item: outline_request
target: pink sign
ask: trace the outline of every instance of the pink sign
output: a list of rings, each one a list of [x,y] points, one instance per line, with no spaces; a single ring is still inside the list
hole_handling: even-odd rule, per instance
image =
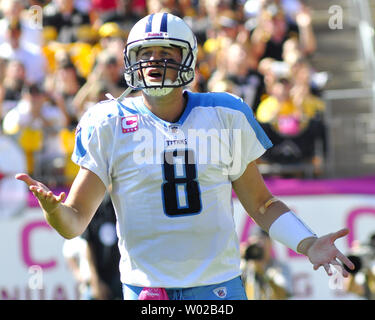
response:
[[[38,220],[30,223],[26,225],[23,229],[21,233],[22,258],[25,264],[29,267],[34,265],[38,265],[43,269],[47,269],[54,268],[57,263],[55,259],[51,259],[47,261],[37,261],[32,255],[31,238],[33,231],[40,229],[44,229],[52,232],[52,228],[43,220]]]

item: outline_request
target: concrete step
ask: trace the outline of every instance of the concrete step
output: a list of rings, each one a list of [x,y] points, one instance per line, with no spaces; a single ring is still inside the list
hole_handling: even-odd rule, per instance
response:
[[[305,3],[313,9],[313,26],[317,41],[318,50],[310,60],[316,70],[329,72],[330,78],[325,88],[329,90],[363,88],[371,87],[365,65],[362,59],[357,28],[358,21],[351,6],[351,0],[341,0],[336,3],[324,0],[306,0]],[[349,98],[329,101],[329,115],[328,127],[330,155],[327,164],[329,168],[328,176],[338,176],[345,177],[370,174],[374,174],[375,160],[375,129],[370,120],[373,115],[369,113],[373,102],[371,98]],[[329,21],[330,17],[329,8],[333,5],[340,5],[343,10],[343,28],[335,30],[329,28]],[[371,13],[374,20],[375,14],[375,1],[369,1],[371,6]],[[368,121],[364,124],[363,119]]]

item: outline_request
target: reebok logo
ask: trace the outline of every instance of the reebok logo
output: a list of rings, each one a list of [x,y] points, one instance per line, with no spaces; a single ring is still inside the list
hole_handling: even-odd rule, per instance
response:
[[[219,288],[215,288],[213,291],[216,296],[223,299],[227,296],[227,288],[225,287],[217,287]]]

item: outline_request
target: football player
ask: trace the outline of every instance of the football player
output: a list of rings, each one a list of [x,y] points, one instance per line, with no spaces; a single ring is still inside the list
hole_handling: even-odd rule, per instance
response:
[[[233,218],[232,193],[233,188],[248,214],[274,239],[307,256],[316,270],[321,266],[331,275],[330,265],[339,266],[343,263],[351,269],[352,263],[335,246],[334,241],[348,234],[346,228],[318,238],[285,204],[274,197],[267,188],[254,161],[273,145],[254,118],[251,108],[238,97],[225,93],[192,93],[183,88],[193,81],[197,56],[197,43],[194,34],[183,20],[169,13],[156,13],[145,17],[135,24],[129,35],[125,49],[125,78],[130,88],[121,96],[101,102],[87,111],[77,127],[75,150],[71,159],[81,167],[67,197],[62,193],[56,196],[43,184],[24,174],[18,174],[16,178],[25,182],[38,199],[47,220],[63,237],[74,238],[85,230],[107,189],[110,193],[117,216],[117,230],[121,255],[120,269],[125,299],[247,299],[240,277],[240,260],[239,245]],[[125,97],[133,89],[142,91],[140,96]]]

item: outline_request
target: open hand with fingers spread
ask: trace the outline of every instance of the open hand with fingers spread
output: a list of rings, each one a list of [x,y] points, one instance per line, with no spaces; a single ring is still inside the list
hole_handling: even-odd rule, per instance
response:
[[[65,193],[61,192],[58,196],[54,195],[52,191],[39,181],[32,179],[29,175],[24,173],[19,173],[21,174],[16,174],[15,178],[24,182],[28,185],[30,192],[31,190],[36,198],[37,198],[42,209],[49,213],[52,213],[65,198]]]
[[[102,200],[105,193],[105,188],[98,176],[93,173],[89,170],[81,167],[69,191],[68,197],[64,191],[56,195],[46,186],[42,183],[30,177],[28,174],[20,173],[15,176],[16,179],[27,184],[29,189],[38,200],[39,204],[43,211],[47,223],[57,231],[61,235],[65,238],[71,239],[80,235],[84,232]]]
[[[306,252],[306,254],[313,265],[314,270],[318,270],[322,265],[329,276],[333,274],[330,265],[334,266],[340,271],[342,271],[343,276],[346,277],[348,276],[348,272],[343,268],[341,263],[345,264],[348,268],[353,269],[354,265],[342,252],[337,249],[334,243],[336,240],[345,236],[349,233],[349,229],[342,229],[338,231],[315,239],[309,247]]]

